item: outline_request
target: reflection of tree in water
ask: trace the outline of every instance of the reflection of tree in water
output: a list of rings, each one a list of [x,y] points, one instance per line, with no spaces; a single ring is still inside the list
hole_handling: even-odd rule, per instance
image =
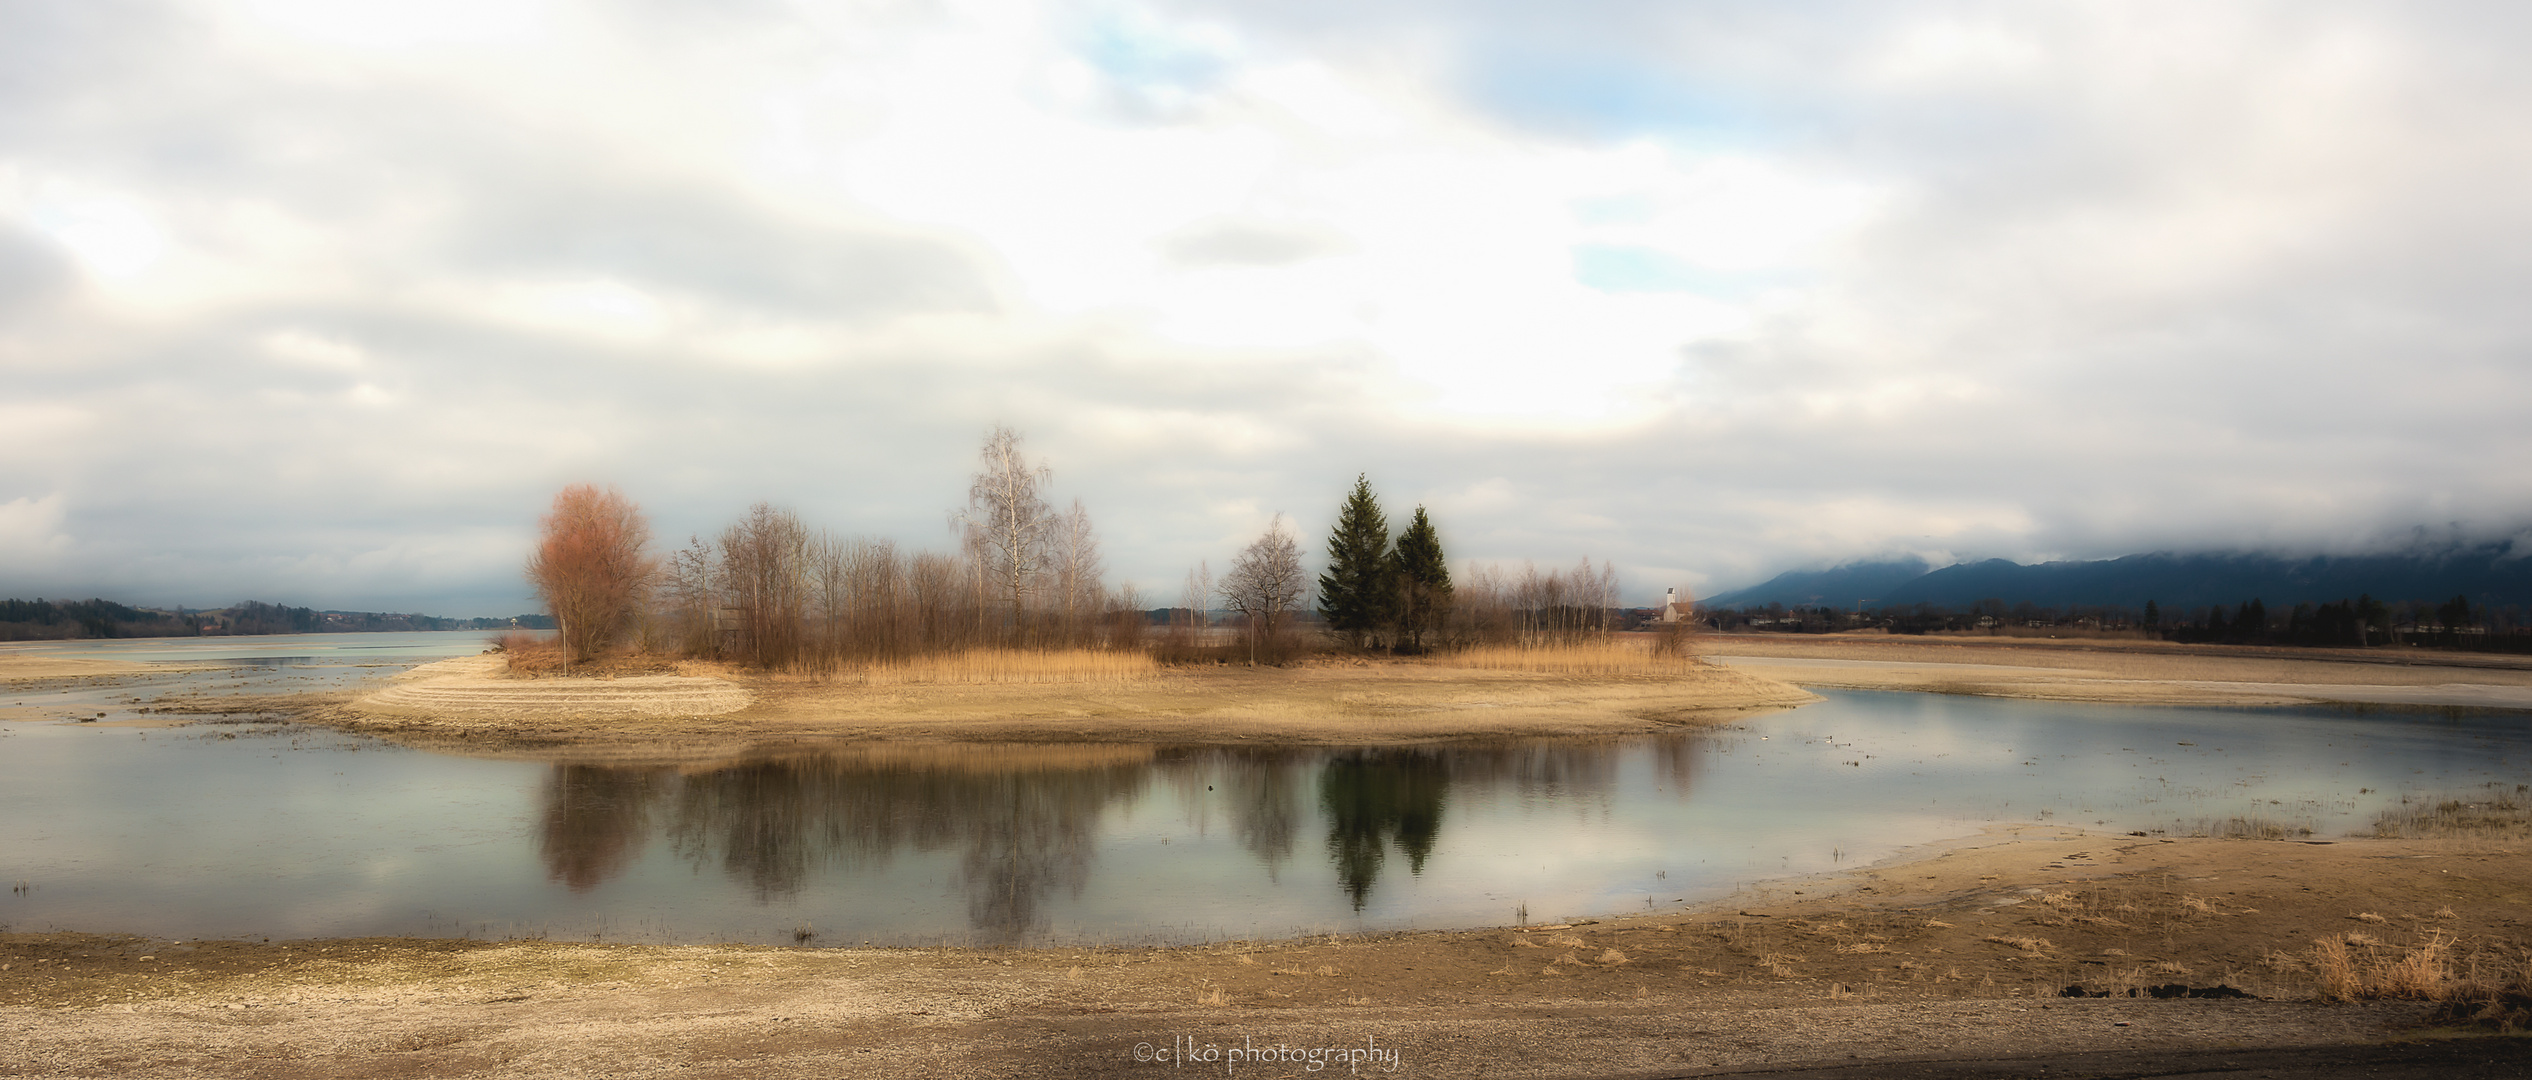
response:
[[[1341,883],[1357,911],[1363,908],[1393,842],[1409,857],[1411,873],[1420,873],[1440,828],[1442,809],[1451,778],[1443,756],[1435,751],[1406,749],[1347,752],[1329,760],[1320,776],[1320,802],[1329,824],[1327,846]]]
[[[1446,756],[1452,781],[1465,792],[1473,788],[1489,795],[1507,787],[1523,798],[1573,802],[1586,798],[1607,799],[1614,791],[1625,745],[1613,740],[1511,743],[1495,746],[1453,748]]]
[[[1147,776],[1148,752],[1125,748],[1049,748],[939,747],[800,756],[756,762],[687,776],[680,782],[667,832],[680,855],[700,863],[716,859],[725,873],[748,884],[761,900],[796,893],[819,868],[880,866],[900,850],[934,851],[956,845],[964,848],[962,880],[973,928],[996,938],[1019,938],[1045,923],[1041,902],[1057,887],[1077,894],[1086,881],[1099,814],[1112,801],[1137,795]]]
[[[1271,880],[1279,880],[1279,866],[1290,858],[1303,818],[1300,790],[1305,756],[1296,750],[1259,748],[1221,751],[1210,764],[1216,767],[1190,769],[1189,777],[1219,778],[1238,844],[1264,864]],[[1199,798],[1191,786],[1183,800],[1207,806],[1211,800]]]
[[[639,853],[648,832],[650,802],[660,790],[664,778],[660,770],[556,764],[548,774],[542,790],[543,811],[539,836],[539,854],[551,879],[562,883],[574,892],[584,892],[622,872]]]

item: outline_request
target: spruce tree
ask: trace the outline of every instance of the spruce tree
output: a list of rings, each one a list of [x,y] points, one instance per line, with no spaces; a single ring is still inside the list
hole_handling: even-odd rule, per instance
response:
[[[1365,477],[1358,475],[1357,483],[1342,507],[1329,537],[1327,571],[1319,579],[1320,612],[1333,630],[1344,635],[1351,646],[1362,647],[1368,637],[1389,625],[1396,593],[1386,522]]]
[[[1409,526],[1400,534],[1395,551],[1398,602],[1397,621],[1399,644],[1409,652],[1422,652],[1424,634],[1437,629],[1450,600],[1451,584],[1445,555],[1424,508],[1419,505]]]

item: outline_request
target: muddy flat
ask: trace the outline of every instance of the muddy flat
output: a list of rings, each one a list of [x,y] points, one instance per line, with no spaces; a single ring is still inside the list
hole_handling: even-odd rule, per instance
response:
[[[2317,1003],[2317,940],[2391,957],[2432,941],[2484,975],[2522,974],[2532,911],[2532,850],[2513,840],[2345,840],[2329,843],[2117,837],[2025,825],[1919,851],[1888,863],[1641,917],[1168,948],[872,949],[820,940],[795,948],[396,940],[181,942],[84,935],[0,934],[0,1074],[79,1076],[888,1076],[1191,1075],[1223,1050],[1395,1054],[1344,1059],[1352,1074],[1504,1077],[1654,1075],[1855,1064],[2362,1044],[2414,1034],[2431,1007],[2416,1002]],[[1227,1075],[1327,1075],[1296,1060],[1245,1062]],[[2157,998],[2156,987],[2206,993]]]
[[[1369,745],[1474,738],[1638,734],[1716,723],[1818,699],[1781,680],[1707,663],[1664,674],[1580,675],[1458,668],[1433,662],[1322,662],[1281,669],[1227,665],[1163,669],[1131,679],[1002,684],[863,685],[840,680],[685,664],[675,675],[613,678],[505,678],[491,658],[469,658],[421,667],[388,688],[296,713],[303,719],[423,747],[516,756],[696,757],[799,742],[990,741]]]
[[[1954,693],[2035,699],[2178,705],[2292,705],[2327,704],[2532,710],[2532,658],[2399,648],[2345,650],[2196,646],[2127,639],[2072,639],[1857,635],[1738,634],[1699,637],[1700,655],[1738,670],[1807,687]]]

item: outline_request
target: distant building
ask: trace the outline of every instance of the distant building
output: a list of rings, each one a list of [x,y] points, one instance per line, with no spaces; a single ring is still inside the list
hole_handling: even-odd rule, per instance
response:
[[[1690,621],[1694,619],[1693,599],[1675,588],[1666,589],[1665,602],[1660,611],[1659,621],[1665,624],[1670,624]]]

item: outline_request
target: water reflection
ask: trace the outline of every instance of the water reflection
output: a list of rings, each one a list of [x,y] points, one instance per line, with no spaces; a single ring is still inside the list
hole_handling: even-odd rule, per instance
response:
[[[1018,938],[1043,927],[1042,902],[1058,889],[1077,895],[1088,875],[1100,813],[1114,802],[1133,799],[1149,780],[1152,751],[1143,747],[884,747],[780,757],[674,771],[557,764],[545,782],[541,854],[551,878],[583,892],[624,871],[639,853],[656,804],[665,804],[660,829],[673,853],[697,867],[715,867],[763,902],[796,894],[819,873],[876,873],[900,852],[958,851],[971,928],[990,938]]]
[[[1320,777],[1320,803],[1328,822],[1327,848],[1341,885],[1356,911],[1362,910],[1387,857],[1387,847],[1392,842],[1408,857],[1410,874],[1420,874],[1439,834],[1445,799],[1451,783],[1450,767],[1440,752],[1415,748],[1348,752],[1328,762]]]
[[[1099,746],[885,745],[666,769],[556,764],[545,779],[538,849],[550,879],[579,894],[591,891],[637,863],[654,828],[674,855],[699,869],[711,867],[763,903],[793,898],[822,875],[879,875],[902,853],[956,852],[969,929],[989,940],[1018,939],[1045,928],[1048,898],[1081,895],[1097,851],[1105,812],[1137,803],[1157,778],[1200,832],[1216,813],[1228,818],[1236,844],[1276,887],[1304,832],[1320,825],[1336,888],[1357,913],[1369,904],[1394,853],[1419,876],[1437,845],[1454,785],[1561,806],[1607,806],[1628,744],[1601,742],[1440,748],[1184,750]],[[1685,741],[1655,747],[1654,765],[1682,794],[1696,751]]]
[[[1266,751],[1243,754],[1230,760],[1224,776],[1238,844],[1267,870],[1270,883],[1279,883],[1282,864],[1290,858],[1304,818],[1298,789],[1307,763],[1294,751]]]
[[[649,831],[651,801],[663,786],[664,771],[577,765],[556,765],[544,781],[538,851],[551,879],[576,892],[586,892],[625,870],[640,852]]]
[[[788,942],[804,921],[834,941],[1195,941],[1350,925],[1368,929],[1488,924],[1528,912],[1597,913],[1720,895],[1751,880],[1827,870],[1996,822],[2057,819],[2105,835],[2243,815],[2285,816],[2326,836],[2361,828],[2406,796],[2524,780],[2532,736],[2519,717],[2406,718],[2315,711],[2153,709],[1839,692],[1820,703],[1738,729],[1634,739],[1393,748],[887,746],[733,759],[678,768],[562,767],[392,752],[357,738],[244,740],[91,725],[12,724],[0,753],[0,849],[33,888],[0,896],[12,925],[195,937],[470,933]],[[313,669],[229,669],[166,678],[296,692]],[[100,712],[120,708],[111,687],[91,691]]]

